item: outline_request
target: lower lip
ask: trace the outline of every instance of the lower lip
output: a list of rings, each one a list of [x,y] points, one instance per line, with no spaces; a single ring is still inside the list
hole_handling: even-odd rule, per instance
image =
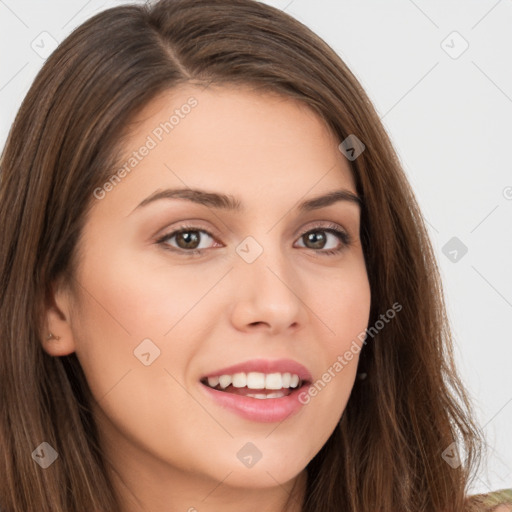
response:
[[[210,398],[222,407],[230,410],[242,417],[251,421],[266,423],[280,422],[297,413],[303,405],[299,400],[299,395],[307,390],[308,384],[292,391],[289,395],[279,398],[258,399],[256,398],[233,394],[213,389],[201,383],[200,384]]]

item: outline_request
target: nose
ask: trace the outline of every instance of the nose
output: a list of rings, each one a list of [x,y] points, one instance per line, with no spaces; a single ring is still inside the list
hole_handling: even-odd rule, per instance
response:
[[[249,263],[238,257],[232,274],[235,288],[232,295],[231,322],[239,331],[253,332],[257,330],[263,330],[271,334],[285,333],[289,331],[296,331],[304,325],[307,314],[301,293],[301,284],[296,272],[279,249],[271,250],[267,249],[253,262]]]

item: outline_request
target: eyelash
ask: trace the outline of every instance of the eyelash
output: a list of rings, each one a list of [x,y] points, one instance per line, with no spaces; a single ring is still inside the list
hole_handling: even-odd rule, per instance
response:
[[[336,224],[328,224],[327,226],[323,225],[314,226],[301,234],[299,239],[312,232],[317,232],[321,231],[333,234],[341,241],[341,247],[337,249],[330,249],[326,250],[318,249],[310,249],[318,253],[327,256],[333,256],[338,254],[351,245],[352,241],[352,237],[347,232],[340,230]],[[188,225],[181,225],[176,229],[164,235],[157,240],[156,243],[163,246],[164,249],[169,250],[173,252],[184,253],[188,255],[198,255],[208,249],[190,249],[190,250],[172,247],[166,241],[181,233],[191,231],[205,233],[213,239],[216,239],[210,232],[196,226]]]

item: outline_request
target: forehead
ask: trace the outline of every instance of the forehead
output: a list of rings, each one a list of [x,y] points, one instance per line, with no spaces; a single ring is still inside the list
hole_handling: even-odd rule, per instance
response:
[[[345,158],[338,149],[339,142],[324,121],[306,104],[279,94],[254,90],[248,87],[222,86],[201,87],[189,85],[164,92],[147,105],[131,122],[123,139],[123,152],[118,168],[125,167],[122,182],[116,189],[122,189],[134,198],[166,186],[197,187],[210,190],[222,190],[238,197],[248,197],[253,193],[274,200],[289,196],[302,197],[319,193],[340,186],[356,192],[352,172]]]

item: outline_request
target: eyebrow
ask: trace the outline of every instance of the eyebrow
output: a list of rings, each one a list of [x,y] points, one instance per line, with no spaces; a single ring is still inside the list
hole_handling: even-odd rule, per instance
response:
[[[158,190],[143,200],[132,212],[158,200],[165,199],[184,199],[205,206],[238,213],[244,210],[242,203],[233,196],[228,194],[208,192],[203,190],[187,188],[188,189],[170,189]],[[340,189],[301,202],[296,208],[301,212],[306,212],[315,210],[329,206],[337,202],[346,201],[362,207],[362,200],[357,194],[345,189]]]

